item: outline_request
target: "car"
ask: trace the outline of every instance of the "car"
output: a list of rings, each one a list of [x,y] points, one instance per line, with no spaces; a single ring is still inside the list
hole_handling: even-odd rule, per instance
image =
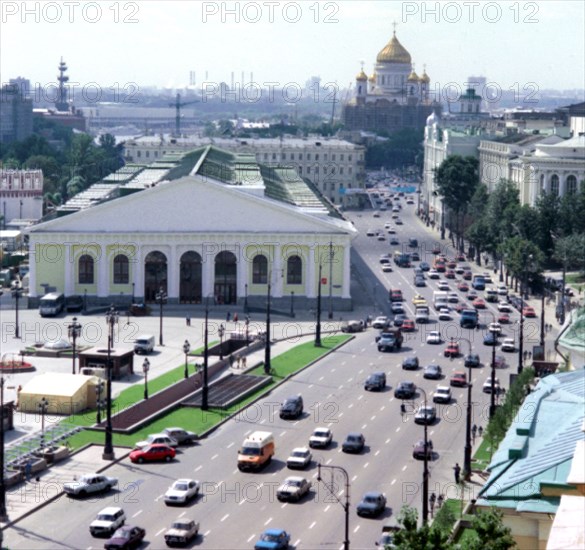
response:
[[[440,279],[440,275],[438,271],[435,269],[431,269],[430,271],[429,269],[428,275],[429,279],[435,279],[433,280]]]
[[[366,232],[366,236],[371,237],[372,237],[376,236],[376,232],[372,229],[368,229]]]
[[[388,254],[384,254],[379,257],[379,263],[382,264],[386,264],[390,263],[391,260]]]
[[[405,358],[402,363],[402,369],[405,370],[417,370],[419,367],[419,361],[418,357],[414,356],[410,356],[410,357]]]
[[[140,546],[145,536],[145,529],[137,526],[123,526],[116,530],[109,540],[105,543],[104,548],[106,550],[128,550]]]
[[[388,227],[387,233],[390,234],[394,234],[396,233],[396,229],[394,227],[390,227],[389,229]]]
[[[472,272],[468,270],[466,271],[464,271],[463,276],[462,274],[463,279],[467,281],[468,280],[472,280]]]
[[[440,379],[442,375],[442,370],[440,366],[435,364],[432,364],[425,367],[423,374],[423,378],[428,379]]]
[[[449,285],[448,283],[444,281],[440,281],[437,285],[438,289],[441,291],[449,291],[450,289]]]
[[[434,423],[436,419],[436,407],[428,405],[426,406],[422,405],[424,406],[420,406],[414,416],[414,422],[417,424],[424,424],[429,425]]]
[[[43,348],[47,350],[60,351],[68,350],[72,349],[72,344],[64,339],[59,339],[55,341],[50,341],[44,344]]]
[[[458,357],[460,353],[459,345],[457,342],[451,341],[445,349],[444,352],[444,356],[447,357]]]
[[[362,332],[364,329],[364,320],[350,320],[348,321],[343,321],[341,325],[341,333],[353,333]]]
[[[490,272],[484,271],[482,275],[484,279],[485,283],[489,283],[490,284],[492,283],[491,274]]]
[[[346,453],[359,453],[364,449],[365,445],[365,439],[363,434],[355,432],[350,432],[346,437],[342,444],[342,451]]]
[[[497,334],[492,332],[488,332],[484,335],[483,340],[483,344],[489,346],[495,346],[499,343],[498,342]]]
[[[454,372],[450,379],[450,386],[457,387],[463,387],[467,386],[467,380],[466,373],[461,371],[456,371],[458,372]]]
[[[426,338],[426,343],[431,344],[441,344],[442,340],[441,335],[439,331],[429,331]]]
[[[291,535],[283,529],[276,529],[268,529],[264,531],[257,542],[255,543],[254,550],[286,550],[289,548]]]
[[[391,305],[391,310],[393,314],[404,314],[404,307],[402,303],[400,302],[392,302]]]
[[[449,292],[448,296],[447,297],[447,301],[450,303],[458,303],[459,301],[459,297],[457,293],[455,292]]]
[[[417,275],[414,280],[414,286],[417,287],[424,287],[426,286],[426,282],[424,278],[425,277],[419,276]]]
[[[386,386],[386,374],[382,372],[374,372],[369,375],[366,380],[364,384],[364,389],[367,391],[382,391]]]
[[[295,419],[299,417],[303,414],[303,400],[301,395],[295,395],[287,398],[282,405],[279,412],[279,417],[282,419]]]
[[[500,301],[497,306],[498,311],[504,313],[509,313],[511,312],[511,308],[509,303],[505,301]]]
[[[485,301],[481,298],[477,298],[473,300],[472,304],[474,308],[479,309],[485,309],[486,307]]]
[[[510,322],[510,318],[509,314],[505,313],[501,313],[498,317],[498,322],[501,324],[509,324]]]
[[[390,293],[390,301],[393,302],[399,302],[403,301],[403,297],[402,292],[400,289],[392,289]]]
[[[303,469],[307,467],[310,463],[312,459],[312,453],[308,448],[304,447],[297,447],[299,448],[294,448],[286,462],[288,469]]]
[[[388,317],[384,316],[379,316],[374,319],[374,320],[372,324],[372,327],[376,329],[382,329],[387,327],[389,323]]]
[[[409,319],[405,319],[403,323],[401,328],[403,332],[412,332],[416,330],[416,326],[413,320]]]
[[[413,458],[419,460],[424,459],[426,454],[427,459],[431,459],[433,451],[433,445],[431,440],[427,440],[426,446],[423,438],[414,445],[413,450],[413,455],[412,453]]]
[[[282,502],[291,501],[298,501],[309,492],[312,486],[312,482],[303,477],[297,476],[291,476],[286,478],[277,490],[276,495],[278,500]]]
[[[415,294],[415,295],[412,300],[412,302],[415,307],[422,306],[427,306],[428,304],[425,298],[420,294]]]
[[[415,251],[411,253],[411,260],[416,261],[420,261],[420,257],[419,253]]]
[[[444,275],[446,279],[455,279],[456,277],[456,275],[453,269],[447,269],[447,270]]]
[[[102,536],[106,536],[110,537],[116,530],[124,525],[126,518],[123,508],[112,506],[103,509],[98,513],[95,520],[89,525],[90,534],[95,537]]]
[[[393,322],[394,326],[397,327],[402,327],[403,322],[407,319],[406,315],[402,313],[395,315]]]
[[[414,238],[409,238],[408,246],[412,248],[417,248],[418,246],[418,240]]]
[[[392,213],[393,212],[395,213],[400,212],[400,206],[397,204],[395,204],[392,209]],[[395,197],[395,200],[399,200],[399,198]]]
[[[465,368],[476,368],[481,366],[481,363],[479,355],[474,353],[465,356],[464,360],[464,364]]]
[[[458,253],[455,258],[457,262],[464,262],[466,261],[466,257],[465,254],[461,253]]]
[[[430,271],[431,267],[429,263],[425,261],[423,261],[419,264],[419,268],[422,270],[426,272]]]
[[[392,272],[393,270],[391,265],[389,264],[383,264],[381,268],[382,272],[387,273]]]
[[[178,441],[171,437],[165,433],[158,434],[152,434],[147,436],[146,440],[138,441],[135,445],[134,449],[143,449],[151,445],[156,444],[164,445],[175,448],[178,447]]]
[[[439,245],[433,245],[432,252],[432,254],[437,255],[440,253],[441,249]]]
[[[446,266],[448,270],[454,270],[456,267],[456,260],[453,258],[448,258],[446,262]]]
[[[80,295],[71,295],[66,297],[65,302],[65,308],[67,312],[82,312],[84,304],[84,298]]]
[[[166,428],[162,431],[171,438],[175,440],[179,445],[183,445],[192,444],[198,439],[198,435],[192,432],[183,429],[178,427],[172,427],[170,428]]]
[[[391,227],[391,223],[389,222],[385,222],[384,227],[384,229],[387,229]]]
[[[438,313],[438,319],[441,321],[447,321],[452,319],[449,308],[445,307],[440,307]]]
[[[396,218],[395,220],[395,224],[398,225],[403,225],[403,221],[399,218]]]
[[[136,449],[131,452],[129,456],[132,463],[140,463],[156,461],[164,461],[168,462],[174,459],[176,454],[175,449],[167,445],[161,444],[153,444],[140,449]]]
[[[501,325],[497,322],[491,322],[488,327],[488,331],[496,334],[499,335],[502,333],[502,329]]]
[[[199,481],[187,478],[182,478],[175,481],[166,492],[164,496],[164,502],[168,505],[182,505],[187,503],[198,496],[200,489],[200,485]]]
[[[468,268],[465,266],[461,265],[457,265],[454,270],[457,275],[463,275]]]
[[[192,540],[197,537],[200,527],[199,523],[191,519],[183,518],[179,518],[172,523],[170,528],[164,533],[164,538],[166,545],[170,547],[181,546],[186,546]]]
[[[63,485],[64,492],[71,496],[84,497],[89,494],[99,493],[108,491],[118,484],[118,479],[95,473],[85,474],[76,479],[72,482],[68,482]]]
[[[398,399],[410,399],[414,397],[416,390],[416,385],[412,382],[407,381],[403,381],[398,384],[394,391],[394,397]]]
[[[379,234],[377,237],[377,240],[380,241],[385,241],[386,239],[386,238],[383,234]]]
[[[492,378],[491,376],[487,378],[482,387],[482,392],[485,393],[491,394],[492,390]],[[496,377],[494,380],[494,390],[497,395],[501,390],[500,383],[499,381]]]
[[[469,291],[469,286],[465,281],[461,281],[457,286],[458,290],[462,292],[466,292]]]
[[[537,317],[537,316],[533,307],[529,306],[524,306],[523,310],[522,311],[523,316],[527,318],[533,318]]]
[[[452,396],[451,391],[449,386],[438,386],[433,394],[433,403],[445,403],[447,404],[451,402]]]
[[[506,286],[504,285],[499,285],[497,288],[497,294],[503,296],[507,296],[508,294],[508,290]]]
[[[362,517],[366,516],[373,517],[377,516],[384,512],[386,505],[386,497],[380,492],[368,492],[363,496],[362,500],[358,503],[356,511],[358,516]]]
[[[395,246],[400,244],[398,239],[396,237],[392,237],[391,239],[390,237],[389,243],[390,245]]]
[[[309,447],[314,448],[326,448],[331,444],[332,440],[332,432],[329,428],[325,427],[317,427],[313,432],[309,439]]]
[[[466,305],[463,303],[458,303],[458,304],[454,306],[454,310],[458,313],[461,314],[463,310],[467,309],[466,308]]]
[[[502,355],[497,355],[496,354],[494,364],[495,362],[495,368],[499,369],[506,368],[507,368],[507,364],[505,359]]]
[[[504,352],[515,352],[516,350],[515,342],[514,338],[505,338],[502,343],[501,346],[501,350]]]
[[[375,218],[379,218],[380,216],[380,212],[376,211],[373,213],[373,217]]]

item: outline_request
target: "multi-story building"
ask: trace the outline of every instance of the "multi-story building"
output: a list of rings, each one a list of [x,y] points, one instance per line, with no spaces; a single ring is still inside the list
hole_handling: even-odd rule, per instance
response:
[[[325,197],[335,204],[351,205],[354,194],[365,187],[365,148],[337,138],[315,137],[303,138],[231,139],[191,137],[181,138],[169,138],[165,136],[149,136],[126,141],[124,155],[127,162],[147,164],[155,161],[170,153],[183,153],[201,146],[212,144],[229,151],[254,154],[257,161],[269,166],[288,167],[294,168],[300,177],[307,179],[317,187]]]
[[[38,220],[42,217],[43,197],[43,175],[42,170],[0,170],[0,202],[2,207],[3,225],[3,229],[10,220]]]
[[[3,85],[0,91],[0,143],[10,143],[16,141],[21,141],[33,134],[33,117],[32,98],[24,96],[23,92],[17,84]]]

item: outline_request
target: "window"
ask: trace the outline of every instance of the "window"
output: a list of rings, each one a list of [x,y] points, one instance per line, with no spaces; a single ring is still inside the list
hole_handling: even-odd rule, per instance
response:
[[[558,175],[554,174],[551,178],[551,187],[550,185],[551,194],[557,196],[559,195],[559,179]]]
[[[324,154],[324,160],[327,161],[328,155],[326,154]]]
[[[349,175],[352,175],[352,167],[349,167],[348,170]]]
[[[288,258],[287,263],[287,284],[292,285],[298,285],[302,284],[302,261],[300,257],[295,255]]]
[[[286,153],[282,153],[282,160],[286,160]]]
[[[569,194],[575,194],[577,190],[577,180],[575,176],[570,174],[567,178],[566,183],[566,193]]]
[[[129,284],[129,264],[128,257],[122,254],[115,256],[113,264],[113,279],[114,284]]]
[[[268,160],[268,153],[264,153],[264,160]]]
[[[307,160],[311,160],[311,154],[309,153],[307,153]]]
[[[352,155],[350,155],[352,154],[348,155],[348,161],[350,161],[351,163],[352,159]]]
[[[317,152],[315,155],[315,160],[319,160],[319,155]]]
[[[336,155],[334,154],[332,154],[332,161],[335,161],[336,159]]]
[[[343,167],[340,167],[339,170],[339,174],[342,175],[343,175],[344,171]]]
[[[262,255],[258,255],[253,258],[252,272],[253,270],[252,279],[253,284],[267,284],[268,268],[268,262],[266,256]]]
[[[137,158],[141,158],[141,152],[139,149],[137,152]]]
[[[85,254],[80,257],[78,262],[79,274],[79,284],[94,284],[94,259],[89,255]]]
[[[302,175],[302,166],[300,166],[299,165],[298,170],[299,175]]]
[[[298,155],[299,160],[303,160],[303,155],[304,154],[300,153]]]
[[[272,160],[276,160],[276,153],[272,153]]]
[[[145,154],[146,158],[149,158],[150,156],[150,151],[146,151]]]
[[[290,153],[290,160],[294,160],[294,153]]]
[[[307,166],[307,174],[310,174],[311,172],[311,167],[309,166]]]
[[[340,154],[340,161],[344,161],[344,154]]]

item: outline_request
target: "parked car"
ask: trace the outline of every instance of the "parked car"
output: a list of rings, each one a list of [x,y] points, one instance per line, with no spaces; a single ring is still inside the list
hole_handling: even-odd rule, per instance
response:
[[[466,373],[464,372],[458,371],[454,373],[453,374],[450,379],[450,385],[454,387],[465,387],[467,384],[467,380]]]
[[[164,496],[165,505],[181,505],[186,504],[193,499],[196,498],[200,490],[200,483],[196,480],[185,478],[177,479],[166,492]]]
[[[118,479],[116,478],[106,476],[102,474],[93,473],[83,475],[72,482],[65,483],[63,487],[65,493],[72,496],[84,497],[89,494],[99,493],[108,491],[118,484]]]
[[[65,308],[67,312],[80,312],[83,310],[84,302],[83,297],[79,295],[73,295],[65,297]]]
[[[365,439],[362,433],[353,432],[348,434],[346,438],[342,444],[342,451],[348,453],[359,453],[364,449],[365,445]]]
[[[309,439],[309,447],[314,448],[326,448],[331,444],[332,440],[332,432],[329,428],[325,427],[317,427],[313,432]]]
[[[191,519],[183,518],[179,518],[171,524],[171,527],[165,532],[164,537],[166,545],[170,547],[181,546],[185,546],[197,536],[199,531],[200,526],[199,523]]]
[[[376,329],[381,329],[386,328],[389,322],[388,318],[385,316],[379,316],[374,319],[374,320],[372,324],[372,327]]]
[[[130,460],[134,463],[139,463],[157,461],[164,461],[168,462],[174,459],[176,453],[175,449],[167,445],[159,444],[154,444],[143,448],[134,450],[129,455]]]
[[[418,357],[414,356],[410,356],[410,357],[405,358],[402,363],[402,369],[405,370],[417,370],[419,367],[419,361]]]
[[[303,400],[301,394],[296,396],[292,396],[287,398],[280,408],[279,415],[281,419],[295,419],[302,415],[303,411]]]
[[[415,424],[425,424],[429,425],[434,423],[436,419],[436,407],[428,405],[424,406],[419,407],[419,408],[415,414],[414,419]]]
[[[394,397],[398,399],[410,399],[414,397],[416,389],[416,385],[412,382],[404,381],[399,383],[395,389],[394,393]]]
[[[383,372],[374,372],[369,375],[366,380],[364,384],[364,389],[368,391],[382,391],[386,386],[386,374]]]
[[[197,434],[177,427],[173,427],[169,428],[164,428],[163,432],[180,445],[193,444],[198,438]]]
[[[95,537],[102,536],[110,536],[120,527],[124,525],[126,518],[123,508],[112,506],[103,509],[98,513],[95,520],[89,525],[90,534]]]
[[[152,434],[148,436],[146,440],[138,441],[135,445],[135,449],[142,449],[155,444],[165,445],[174,448],[178,446],[178,441],[171,437],[165,433],[160,433],[158,434]]]
[[[286,478],[277,490],[276,496],[278,500],[282,502],[289,501],[298,501],[310,491],[312,483],[303,477],[297,476],[291,476]]]
[[[442,375],[442,370],[440,366],[435,364],[431,364],[424,368],[423,378],[428,379],[440,379]]]
[[[254,550],[288,550],[290,543],[290,534],[282,529],[267,529],[262,534],[257,542],[255,543]]]
[[[118,529],[115,532],[109,540],[105,543],[104,548],[106,550],[128,550],[140,546],[145,536],[145,529],[137,526],[123,526]]]
[[[422,438],[414,445],[413,452],[413,458],[421,460],[425,458],[425,453],[427,458],[431,460],[433,451],[433,445],[431,440],[427,440],[427,444],[425,446],[425,442]]]
[[[386,497],[380,492],[368,492],[363,496],[362,500],[358,503],[356,511],[358,516],[362,517],[365,516],[374,517],[379,515],[386,509]]]
[[[303,469],[307,467],[310,463],[312,459],[312,453],[308,448],[304,447],[300,447],[298,448],[294,448],[291,454],[288,458],[286,463],[289,469]]]
[[[447,386],[438,386],[433,394],[433,403],[442,403],[447,404],[451,402],[452,396],[450,388]]]

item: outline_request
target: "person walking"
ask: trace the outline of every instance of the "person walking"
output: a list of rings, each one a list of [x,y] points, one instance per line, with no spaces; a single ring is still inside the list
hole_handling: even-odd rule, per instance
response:
[[[429,500],[431,517],[434,517],[434,510],[436,499],[436,495],[434,492],[430,495]]]
[[[233,316],[233,322],[237,324],[238,322],[238,314],[236,311]]]
[[[230,354],[228,359],[230,367],[231,368],[233,368],[234,362],[234,358],[232,354]]]
[[[226,323],[230,321],[231,319],[231,313],[229,310],[226,314]]]
[[[438,497],[437,502],[437,507],[439,510],[442,506],[444,501],[444,497],[441,493]]]
[[[241,355],[238,354],[236,360],[237,364],[237,368],[240,369],[241,367],[241,362],[242,358]]]
[[[242,365],[242,369],[245,370],[247,366],[247,360],[246,356],[243,356],[241,362]]]
[[[186,326],[191,326],[191,318],[188,314],[186,317]]]
[[[474,424],[471,430],[472,434],[473,445],[474,443],[475,445],[475,441],[477,433],[477,425]]]
[[[454,472],[455,483],[458,484],[460,483],[460,478],[461,468],[457,462],[453,468]]]
[[[483,427],[481,426],[479,426],[478,431],[479,437],[481,438],[483,434]]]

